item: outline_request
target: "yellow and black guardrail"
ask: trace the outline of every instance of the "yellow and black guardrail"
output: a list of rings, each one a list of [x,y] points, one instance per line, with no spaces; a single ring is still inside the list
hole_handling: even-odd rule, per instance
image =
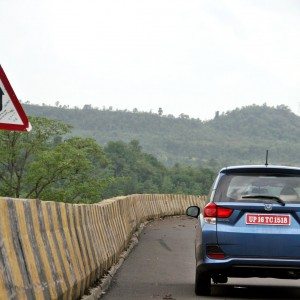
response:
[[[120,254],[126,248],[131,236],[140,224],[147,220],[167,216],[184,214],[187,207],[194,204],[203,206],[205,196],[200,197],[183,195],[165,195],[154,194],[150,195],[133,195],[108,199],[96,204],[89,205],[81,204],[77,205],[55,202],[4,198],[0,198],[0,299],[79,299],[93,283],[107,272],[112,265],[117,262]]]

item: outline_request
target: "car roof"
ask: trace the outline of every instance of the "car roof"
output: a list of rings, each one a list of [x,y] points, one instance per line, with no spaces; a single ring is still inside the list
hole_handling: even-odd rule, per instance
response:
[[[240,166],[231,166],[221,169],[220,173],[231,174],[241,173],[244,174],[250,173],[251,174],[255,173],[272,174],[289,174],[300,175],[300,168],[296,167],[286,166],[266,165],[242,165]]]

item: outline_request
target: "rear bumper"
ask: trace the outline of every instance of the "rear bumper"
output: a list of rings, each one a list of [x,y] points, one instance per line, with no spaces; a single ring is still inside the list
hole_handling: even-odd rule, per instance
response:
[[[211,274],[221,274],[228,277],[268,277],[286,279],[300,279],[300,260],[290,259],[275,259],[259,258],[229,258],[221,260],[215,260],[206,258],[202,261],[197,261],[197,270],[201,272],[207,272]]]

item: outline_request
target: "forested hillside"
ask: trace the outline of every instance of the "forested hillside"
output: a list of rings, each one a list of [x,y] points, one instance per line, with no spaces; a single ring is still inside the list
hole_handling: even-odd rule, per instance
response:
[[[61,201],[75,203],[89,203],[98,202],[102,199],[115,196],[142,193],[170,193],[203,195],[207,194],[215,175],[213,170],[206,168],[176,165],[168,168],[158,161],[156,157],[143,151],[138,141],[133,140],[127,144],[121,141],[109,142],[104,148],[91,138],[70,137],[70,127],[62,122],[39,117],[31,117],[30,119],[33,129],[29,132],[0,131],[0,195],[8,197],[35,198],[46,200]]]
[[[73,134],[85,137],[92,137],[102,145],[106,145],[109,141],[121,140],[127,142],[134,140],[138,140],[145,151],[154,155],[163,163],[170,166],[178,162],[193,165],[217,167],[225,165],[249,163],[263,163],[266,149],[270,149],[270,159],[272,164],[300,164],[300,117],[291,112],[288,107],[283,105],[276,107],[261,106],[253,105],[221,114],[217,112],[214,119],[204,122],[197,119],[191,119],[186,115],[182,114],[180,119],[170,115],[166,116],[152,113],[121,111],[109,109],[93,109],[90,105],[85,105],[84,109],[42,106],[23,104],[27,114],[34,116],[42,116],[52,119],[61,120],[73,126]]]

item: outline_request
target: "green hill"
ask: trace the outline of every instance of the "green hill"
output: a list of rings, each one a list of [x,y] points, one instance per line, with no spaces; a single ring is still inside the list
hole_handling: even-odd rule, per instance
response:
[[[134,139],[138,140],[145,151],[155,155],[161,161],[167,165],[172,165],[177,162],[193,165],[206,165],[219,167],[225,165],[263,163],[266,149],[270,149],[270,162],[274,164],[300,165],[300,117],[291,112],[288,107],[282,105],[275,107],[253,105],[218,115],[214,119],[204,122],[200,120],[190,119],[183,114],[183,118],[175,118],[171,116],[160,116],[156,114],[136,112],[104,110],[92,109],[89,105],[84,109],[70,109],[58,107],[43,106],[24,104],[25,111],[30,115],[37,116],[42,116],[53,119],[61,120],[72,125],[74,134],[87,137],[92,137],[104,146],[109,141],[121,140],[128,142]]]

